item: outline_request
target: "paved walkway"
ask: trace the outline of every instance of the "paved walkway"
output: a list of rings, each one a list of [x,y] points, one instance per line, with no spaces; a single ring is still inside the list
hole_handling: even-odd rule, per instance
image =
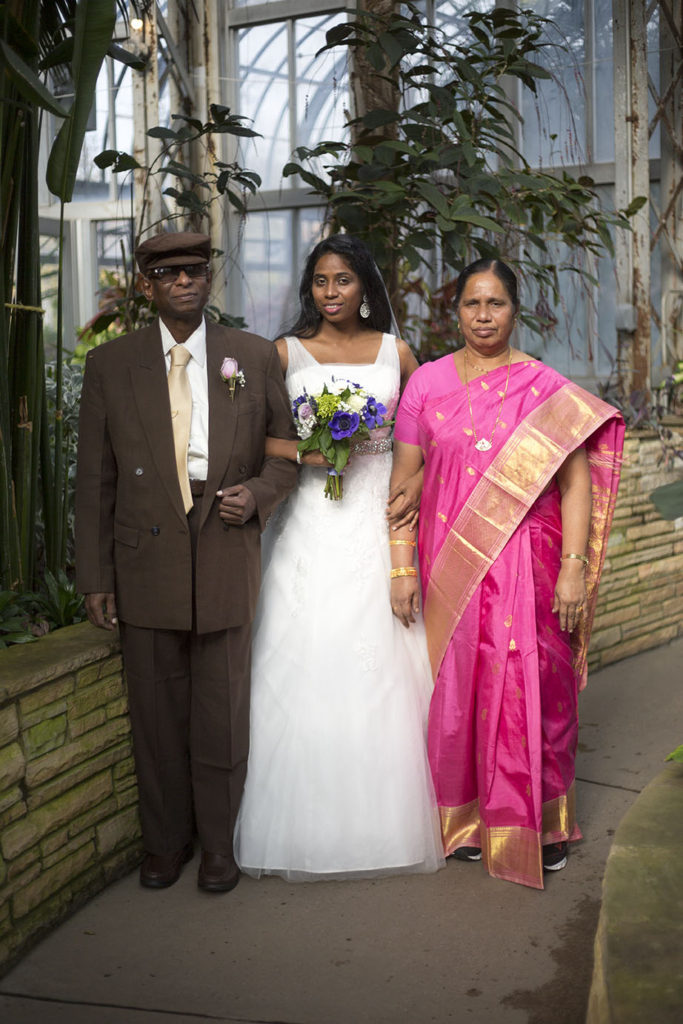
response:
[[[567,869],[548,878],[545,892],[490,879],[480,865],[451,861],[439,874],[350,883],[289,884],[278,879],[243,880],[233,893],[213,896],[196,890],[196,857],[173,888],[157,892],[141,889],[135,872],[107,889],[37,946],[0,984],[0,1018],[4,1024],[199,1024],[205,1020],[243,1024],[583,1024],[592,968],[592,952],[605,861],[615,828],[639,791],[661,770],[666,754],[683,741],[683,640],[621,662],[594,675],[581,699],[580,753],[577,768],[578,814],[586,839],[575,847]]]

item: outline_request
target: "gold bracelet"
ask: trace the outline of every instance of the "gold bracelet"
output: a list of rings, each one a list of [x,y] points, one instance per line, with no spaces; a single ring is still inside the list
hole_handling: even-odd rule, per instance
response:
[[[390,574],[390,578],[393,579],[401,577],[417,577],[417,569],[413,566],[405,566],[407,567],[392,568]]]
[[[589,566],[589,560],[587,556],[579,554],[573,553],[569,553],[561,555],[561,560],[568,559],[577,559],[583,562],[585,566]]]
[[[416,546],[416,542],[411,540],[403,539],[393,539],[389,541],[390,546],[395,546],[408,545],[414,547]]]

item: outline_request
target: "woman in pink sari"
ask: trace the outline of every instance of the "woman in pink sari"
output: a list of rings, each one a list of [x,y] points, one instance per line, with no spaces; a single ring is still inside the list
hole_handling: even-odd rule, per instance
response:
[[[582,837],[575,820],[574,767],[578,726],[578,693],[586,680],[586,650],[616,494],[624,428],[619,412],[509,344],[519,306],[515,274],[501,261],[478,260],[461,273],[454,299],[465,347],[415,371],[404,392],[395,427],[393,489],[424,464],[424,486],[420,511],[419,554],[425,623],[435,684],[429,719],[429,755],[439,804],[445,853],[463,860],[483,860],[490,875],[543,889],[543,871],[565,867],[569,843]],[[407,627],[414,619],[419,600],[417,579],[410,565],[411,533],[396,529],[392,546],[392,608]]]

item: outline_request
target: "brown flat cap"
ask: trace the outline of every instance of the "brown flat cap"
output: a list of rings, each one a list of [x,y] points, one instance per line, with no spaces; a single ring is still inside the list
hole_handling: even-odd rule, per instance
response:
[[[135,249],[135,255],[141,273],[144,274],[155,267],[172,266],[209,262],[211,254],[211,241],[208,235],[190,232],[161,232],[147,239]]]

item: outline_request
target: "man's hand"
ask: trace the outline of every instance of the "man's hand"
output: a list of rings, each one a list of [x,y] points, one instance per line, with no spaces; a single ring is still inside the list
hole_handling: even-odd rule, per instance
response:
[[[118,622],[114,593],[91,593],[85,595],[85,607],[88,619],[94,626],[112,631]]]
[[[253,516],[256,510],[256,500],[248,487],[239,484],[216,493],[220,499],[219,514],[225,525],[243,525]]]

